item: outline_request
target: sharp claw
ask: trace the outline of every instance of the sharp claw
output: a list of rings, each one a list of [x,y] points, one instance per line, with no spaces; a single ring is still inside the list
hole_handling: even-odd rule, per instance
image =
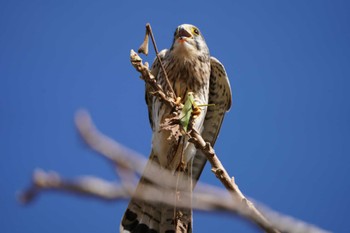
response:
[[[175,103],[176,105],[180,105],[181,103],[181,97],[176,97]]]
[[[199,107],[195,107],[192,112],[192,116],[195,117],[195,116],[199,116],[201,112],[201,109]]]

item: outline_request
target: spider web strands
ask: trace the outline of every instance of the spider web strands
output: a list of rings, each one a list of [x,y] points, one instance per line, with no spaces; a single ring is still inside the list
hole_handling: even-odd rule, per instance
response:
[[[109,182],[95,177],[89,176],[82,177],[71,180],[62,178],[56,173],[38,170],[33,173],[32,185],[21,194],[19,198],[22,203],[29,203],[35,199],[40,193],[48,191],[56,191],[81,195],[99,199],[105,201],[117,201],[127,199],[131,197],[152,202],[161,202],[170,205],[174,205],[173,198],[175,187],[166,186],[161,180],[173,179],[175,175],[165,172],[161,179],[157,179],[158,176],[153,176],[151,180],[152,184],[146,186],[142,194],[133,194],[133,191],[136,187],[136,183],[123,183],[125,180],[121,183]],[[76,119],[76,125],[81,136],[90,148],[105,158],[115,166],[122,167],[123,169],[136,174],[142,174],[145,164],[146,160],[143,156],[124,146],[98,131],[87,112],[78,112]],[[224,189],[198,182],[194,193],[192,202],[187,204],[190,200],[186,197],[183,202],[178,202],[177,206],[186,208],[192,204],[193,209],[199,211],[215,211],[237,215],[257,226],[258,226],[256,216],[252,211],[244,202],[232,199],[231,195]],[[314,233],[326,233],[328,232],[312,225],[281,214],[273,211],[262,205],[254,203],[259,207],[261,213],[268,218],[270,224],[265,226],[265,228],[275,228],[283,232]],[[157,164],[150,164],[156,169],[160,169]],[[183,195],[190,195],[192,194],[184,192]],[[164,170],[154,172],[163,172]],[[147,176],[150,174],[143,174]]]

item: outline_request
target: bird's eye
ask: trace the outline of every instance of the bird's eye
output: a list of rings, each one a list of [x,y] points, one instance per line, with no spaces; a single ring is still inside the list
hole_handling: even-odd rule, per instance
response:
[[[199,30],[198,29],[194,27],[193,29],[193,33],[197,35],[199,35]]]

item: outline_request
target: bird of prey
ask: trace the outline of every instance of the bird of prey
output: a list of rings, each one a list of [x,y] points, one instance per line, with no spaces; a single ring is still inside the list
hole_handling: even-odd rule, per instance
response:
[[[196,104],[204,106],[194,122],[194,128],[201,134],[205,141],[214,145],[220,130],[224,116],[231,106],[231,90],[229,82],[224,66],[215,58],[210,56],[209,51],[203,36],[197,27],[189,24],[182,24],[176,28],[171,48],[163,50],[159,53],[162,62],[175,95],[185,102],[188,92],[192,92]],[[157,164],[163,169],[178,175],[181,182],[185,183],[191,192],[194,185],[192,179],[197,182],[206,162],[205,156],[192,145],[194,144],[188,142],[186,136],[171,139],[169,131],[163,130],[161,126],[173,110],[151,94],[152,88],[146,84],[146,102],[148,106],[149,118],[153,133],[151,154],[149,160]],[[179,208],[161,203],[132,199],[129,204],[120,225],[120,232],[125,233],[147,232],[159,233],[192,232],[192,212],[190,208]],[[170,90],[158,58],[156,58],[151,68],[151,72],[156,78],[157,82],[166,91]],[[145,186],[151,184],[150,180],[142,178],[135,192],[142,193]],[[185,169],[178,169],[182,163]]]

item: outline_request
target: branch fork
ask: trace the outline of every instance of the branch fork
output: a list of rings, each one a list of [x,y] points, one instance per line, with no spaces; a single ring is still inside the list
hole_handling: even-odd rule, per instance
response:
[[[95,177],[83,177],[73,180],[67,180],[60,177],[57,173],[38,170],[34,172],[31,186],[19,195],[19,200],[23,203],[30,203],[41,191],[59,191],[73,193],[92,197],[107,201],[115,201],[132,197],[142,200],[161,202],[169,205],[173,205],[173,198],[175,187],[170,187],[163,181],[167,180],[176,179],[172,173],[160,168],[158,164],[148,163],[151,173],[142,173],[147,162],[144,157],[120,144],[98,131],[88,113],[80,110],[76,116],[76,125],[81,137],[89,147],[109,161],[117,172],[121,179],[121,184],[113,182],[108,182]],[[240,215],[265,231],[270,233],[287,232],[310,233],[330,233],[314,226],[264,208],[264,215],[268,215],[268,221],[261,213],[242,193],[235,182],[234,177],[230,177],[218,158],[213,148],[193,127],[193,116],[189,123],[188,130],[185,132],[191,143],[206,156],[212,167],[212,171],[230,193],[228,196],[225,190],[198,182],[191,202],[178,202],[184,206],[178,206],[185,208],[191,205],[193,209],[204,211],[223,211]],[[143,64],[141,57],[131,49],[130,60],[135,69],[141,74],[141,78],[153,88],[152,94],[173,109],[173,116],[179,116],[183,107],[179,98],[176,98],[172,91],[165,93],[149,70],[149,66],[147,62]],[[151,180],[155,185],[145,187],[145,192],[138,196],[134,196],[133,191],[136,187],[135,176],[141,174],[147,179]],[[148,36],[150,35],[155,48],[158,59],[160,60],[150,25],[146,24],[147,29],[144,43],[138,51],[148,54]],[[181,128],[179,121],[173,120],[169,124]],[[161,172],[161,176],[153,176],[156,171]],[[166,194],[159,196],[159,191]],[[192,195],[186,192],[182,195]]]
[[[212,167],[212,171],[231,194],[234,200],[240,200],[253,214],[257,225],[258,225],[267,232],[272,233],[278,233],[279,231],[271,227],[271,225],[268,221],[255,207],[252,203],[247,200],[231,177],[230,177],[218,158],[213,148],[210,143],[205,141],[200,134],[193,127],[195,118],[191,117],[188,130],[186,134],[189,136],[189,141],[206,156]],[[154,91],[152,94],[160,99],[160,100],[174,109],[172,113],[173,117],[167,119],[163,124],[163,128],[169,130],[172,134],[170,137],[180,138],[179,130],[181,126],[178,120],[180,115],[182,108],[176,108],[177,104],[174,96],[169,97],[163,90],[154,77],[146,65],[142,65],[142,59],[131,49],[130,59],[132,64],[141,75],[141,79],[153,87]]]

